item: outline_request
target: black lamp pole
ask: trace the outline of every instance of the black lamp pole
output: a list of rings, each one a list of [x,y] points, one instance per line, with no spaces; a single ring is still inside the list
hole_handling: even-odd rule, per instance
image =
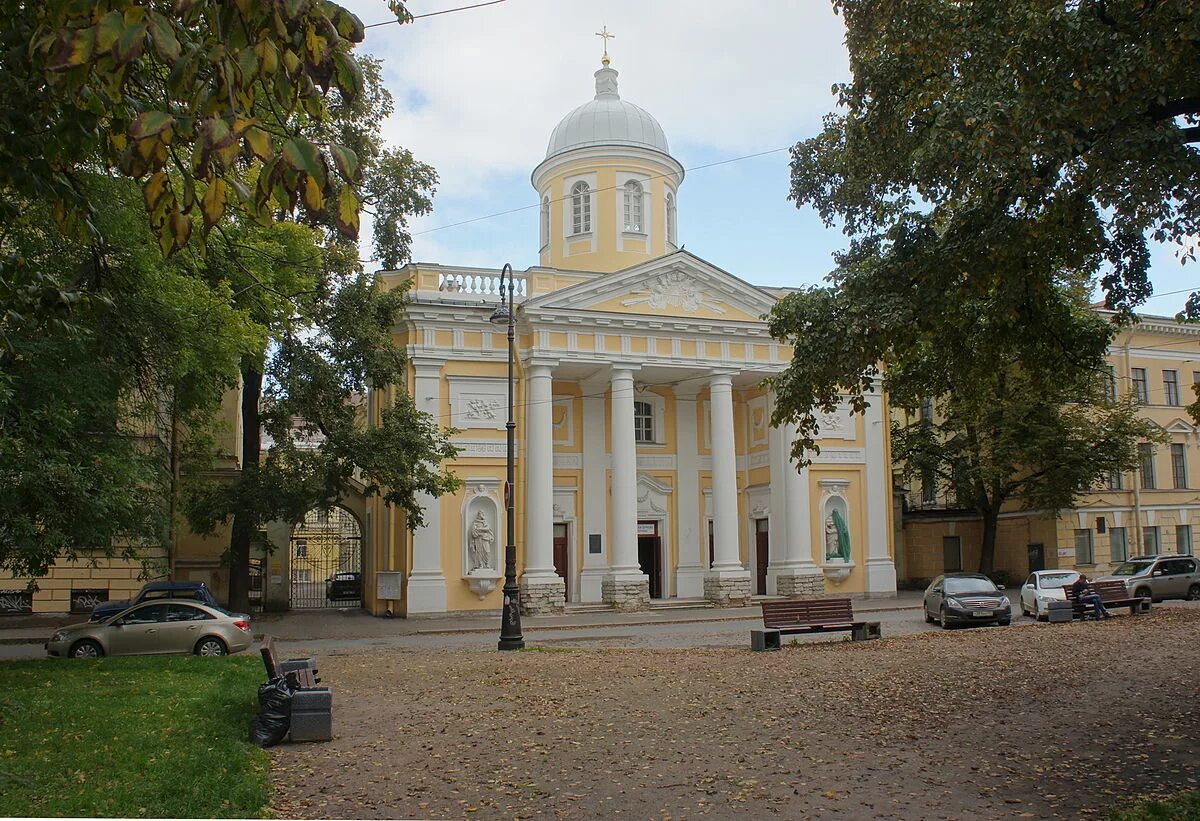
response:
[[[491,316],[492,324],[507,324],[508,356],[508,414],[506,427],[507,437],[507,473],[505,491],[507,541],[505,549],[505,582],[503,588],[503,602],[502,621],[498,649],[502,651],[523,649],[524,645],[520,617],[520,596],[517,582],[514,505],[515,495],[515,436],[514,403],[515,319],[514,284],[511,265],[506,263],[502,270],[500,278],[500,289],[501,304]],[[507,295],[505,291],[507,280]]]

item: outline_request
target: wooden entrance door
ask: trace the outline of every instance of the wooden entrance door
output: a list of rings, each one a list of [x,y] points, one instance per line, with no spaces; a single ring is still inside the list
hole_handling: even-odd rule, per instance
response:
[[[769,559],[769,519],[757,519],[755,523],[756,547],[756,594],[761,595],[766,595],[767,587],[767,571]]]
[[[657,528],[657,522],[638,522],[638,551],[640,568],[649,578],[650,597],[654,599],[660,599],[664,597],[662,572],[661,551],[661,540]]]
[[[555,524],[553,532],[553,560],[556,573],[564,580],[566,597],[566,601],[571,601],[571,596],[568,560],[568,524]]]

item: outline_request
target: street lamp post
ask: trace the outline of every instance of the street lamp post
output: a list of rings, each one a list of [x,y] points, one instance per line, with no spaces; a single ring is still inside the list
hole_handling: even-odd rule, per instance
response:
[[[503,267],[500,278],[500,291],[501,303],[489,319],[494,324],[507,326],[508,354],[508,412],[506,428],[507,436],[507,470],[505,494],[507,539],[505,550],[505,582],[503,588],[503,600],[502,621],[498,649],[502,651],[523,649],[524,645],[520,617],[520,596],[517,582],[514,503],[515,497],[515,437],[514,398],[515,322],[514,283],[511,265],[506,263]]]

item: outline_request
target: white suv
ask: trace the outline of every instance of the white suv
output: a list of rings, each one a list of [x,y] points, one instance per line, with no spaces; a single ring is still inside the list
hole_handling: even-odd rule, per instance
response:
[[[1148,597],[1155,601],[1172,598],[1200,601],[1200,568],[1196,559],[1188,556],[1148,556],[1129,559],[1117,567],[1105,580],[1118,580],[1124,582],[1131,595],[1138,597]]]

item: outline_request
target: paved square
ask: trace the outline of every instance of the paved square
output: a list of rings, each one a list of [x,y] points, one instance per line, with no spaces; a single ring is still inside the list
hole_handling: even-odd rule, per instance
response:
[[[381,650],[320,657],[321,676],[335,688],[335,740],[327,744],[283,746],[272,752],[277,811],[290,817],[585,818],[618,814],[639,818],[814,816],[861,818],[1063,817],[1102,816],[1117,802],[1197,786],[1200,718],[1195,675],[1200,666],[1200,609],[1180,608],[1105,622],[925,633],[856,644],[837,640],[757,654],[744,650],[555,650],[512,653]]]

